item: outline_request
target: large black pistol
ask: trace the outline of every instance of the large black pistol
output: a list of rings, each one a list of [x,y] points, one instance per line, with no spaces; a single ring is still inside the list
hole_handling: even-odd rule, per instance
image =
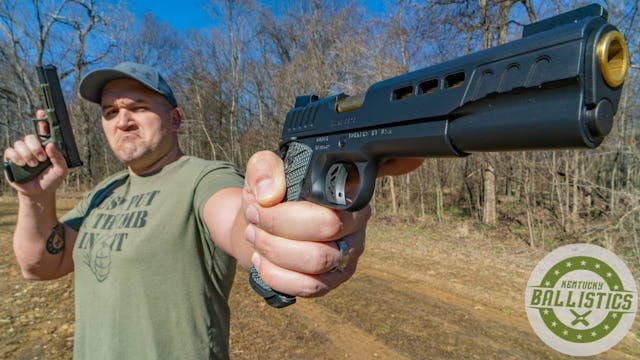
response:
[[[38,77],[42,105],[46,114],[46,118],[33,120],[34,130],[43,147],[50,143],[54,144],[57,150],[61,152],[69,168],[83,165],[79,155],[59,80],[56,67],[52,65],[36,66]],[[34,167],[26,166],[18,166],[10,161],[4,161],[4,169],[8,179],[12,182],[23,183],[30,181],[52,164],[48,158]]]
[[[340,94],[322,98],[314,95],[298,96],[294,107],[287,115],[279,148],[284,155],[287,188],[286,201],[306,200],[340,210],[359,210],[372,199],[378,167],[386,159],[421,157],[466,156],[475,152],[569,148],[596,148],[612,128],[629,62],[627,45],[621,33],[607,21],[609,15],[601,6],[594,4],[525,26],[521,39],[373,84],[364,94],[352,96]],[[250,274],[250,285],[273,307],[283,307],[296,302],[294,297],[274,291],[264,284],[253,268]],[[347,194],[346,184],[351,179],[358,179],[356,190]]]

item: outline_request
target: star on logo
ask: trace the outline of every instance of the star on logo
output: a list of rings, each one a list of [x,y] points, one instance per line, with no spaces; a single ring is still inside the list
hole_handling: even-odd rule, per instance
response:
[[[582,335],[579,334],[575,337],[580,340],[581,338],[582,340]]]
[[[566,329],[562,332],[564,334],[562,335],[566,335],[565,336],[569,334],[569,333]]]
[[[612,273],[611,272],[607,272],[606,276],[610,278],[611,276],[612,278]]]
[[[545,309],[543,312],[544,315],[548,315],[549,313],[548,309]]]
[[[551,285],[550,281],[546,281],[545,284],[545,286],[550,286]]]
[[[552,327],[557,327],[557,322],[553,321],[551,324]]]
[[[597,335],[597,334],[595,331],[591,333],[592,338],[593,337],[596,337]]]
[[[605,330],[609,330],[611,328],[607,325],[605,325],[604,328]]]
[[[601,267],[599,263],[596,263],[595,266],[596,269],[599,269]]]
[[[582,260],[580,264],[582,265],[580,266],[586,266],[586,261]]]
[[[572,263],[571,262],[567,262],[566,265],[566,267],[570,268],[571,266],[572,268]]]
[[[560,273],[560,271],[559,270],[555,270],[554,273],[555,275],[559,275]]]

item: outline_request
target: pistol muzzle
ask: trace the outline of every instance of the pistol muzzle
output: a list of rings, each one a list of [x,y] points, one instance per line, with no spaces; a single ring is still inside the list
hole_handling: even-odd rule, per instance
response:
[[[620,86],[623,82],[629,67],[629,57],[627,45],[623,35],[619,32],[614,30],[606,33],[599,41],[597,45],[596,52],[598,63],[603,77],[607,85],[614,88]]]

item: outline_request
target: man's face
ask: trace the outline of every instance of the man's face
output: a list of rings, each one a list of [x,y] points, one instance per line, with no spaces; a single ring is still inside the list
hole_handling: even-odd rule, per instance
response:
[[[170,155],[171,151],[177,149],[177,131],[180,125],[180,117],[177,109],[173,109],[167,100],[161,95],[154,92],[138,82],[130,79],[119,79],[110,82],[104,87],[101,100],[102,114],[101,122],[108,142],[117,157],[132,169],[143,171]]]

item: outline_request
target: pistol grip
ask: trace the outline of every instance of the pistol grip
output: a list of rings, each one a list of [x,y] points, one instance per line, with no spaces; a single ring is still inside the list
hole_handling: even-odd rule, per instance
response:
[[[306,176],[311,159],[313,150],[304,144],[294,142],[289,144],[284,159],[284,169],[287,188],[286,196],[284,201],[292,201],[299,200],[302,190],[302,184]],[[272,289],[264,283],[256,269],[252,267],[249,274],[249,281],[252,288],[261,296],[262,296],[269,305],[276,308],[281,308],[295,303],[296,299],[294,296],[278,292]]]
[[[4,161],[4,170],[10,182],[25,183],[33,179],[51,164],[50,160],[47,158],[45,161],[41,162],[35,167],[31,167],[27,165],[23,166],[18,166],[10,161]],[[40,140],[43,148],[50,142],[54,142],[55,144],[56,137],[50,123],[45,117],[41,119],[32,119],[32,124],[35,132],[35,136]],[[46,130],[50,133],[42,133],[38,125],[41,121],[47,124]]]
[[[285,197],[285,201],[292,201],[301,200],[303,189],[303,183],[309,169],[313,153],[311,148],[304,144],[296,142],[293,142],[288,145],[284,158],[284,170],[287,189]]]
[[[35,167],[31,167],[27,165],[23,166],[19,166],[14,163],[10,161],[4,161],[4,170],[10,182],[22,183],[26,183],[34,178],[51,165],[50,159],[44,160],[46,161],[41,162]]]
[[[266,302],[271,306],[277,308],[282,308],[295,303],[296,301],[296,297],[279,292],[272,289],[267,285],[263,282],[260,276],[255,267],[251,267],[249,275],[249,282],[253,290],[265,299]]]

